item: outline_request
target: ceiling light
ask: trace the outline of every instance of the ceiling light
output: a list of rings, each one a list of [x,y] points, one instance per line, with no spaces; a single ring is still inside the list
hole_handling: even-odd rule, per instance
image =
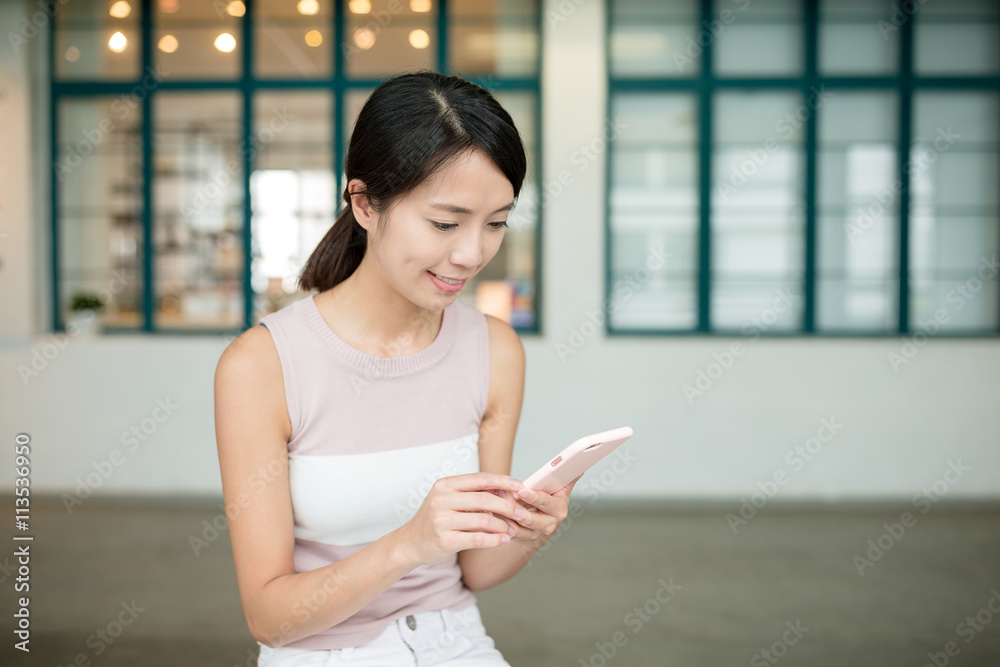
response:
[[[369,14],[371,11],[371,4],[369,0],[351,0],[349,3],[349,8],[352,13],[357,14]]]
[[[297,7],[298,12],[303,15],[316,15],[319,11],[319,4],[317,0],[299,0]]]
[[[226,53],[232,52],[236,46],[236,40],[230,33],[222,33],[215,39],[214,46],[220,51]]]
[[[429,45],[430,41],[428,33],[421,29],[415,29],[409,33],[409,42],[415,49],[424,49]]]
[[[415,13],[425,13],[430,11],[432,6],[430,0],[410,0],[410,10]]]
[[[368,50],[375,44],[375,34],[370,28],[362,28],[355,31],[353,35],[354,42],[357,47],[363,50]]]
[[[158,42],[158,46],[159,50],[165,53],[174,53],[177,49],[179,45],[177,38],[171,34],[165,34]]]
[[[131,8],[128,2],[121,0],[113,3],[109,9],[109,15],[115,18],[126,18],[131,12]]]
[[[234,17],[242,17],[245,13],[245,6],[243,2],[239,0],[233,0],[227,3],[226,8],[227,14]]]
[[[109,40],[108,45],[111,50],[117,53],[123,52],[127,46],[127,38],[119,31],[113,34]]]
[[[323,40],[322,34],[317,30],[311,30],[307,32],[304,38],[307,45],[311,47],[317,47],[321,45]]]

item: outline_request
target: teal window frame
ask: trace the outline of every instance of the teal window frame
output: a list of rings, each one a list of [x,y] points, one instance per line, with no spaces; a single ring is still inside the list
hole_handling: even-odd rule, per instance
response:
[[[910,185],[906,169],[910,156],[914,94],[919,91],[962,90],[1000,94],[1000,76],[918,76],[914,71],[914,16],[899,25],[899,68],[895,75],[849,76],[822,75],[818,70],[819,0],[800,0],[803,20],[803,75],[794,77],[718,77],[713,74],[713,38],[702,46],[700,74],[686,77],[628,77],[612,75],[611,38],[613,27],[612,0],[606,0],[605,49],[608,78],[606,117],[611,118],[614,94],[628,92],[687,92],[695,94],[698,114],[698,183],[697,326],[692,329],[639,329],[613,328],[610,318],[604,318],[607,335],[669,336],[740,335],[730,330],[715,330],[710,322],[712,257],[711,194],[713,96],[716,91],[737,90],[799,91],[805,103],[810,89],[893,91],[898,95],[897,177],[903,186],[899,197],[898,316],[895,330],[859,331],[816,331],[817,220],[816,213],[817,113],[810,113],[804,124],[804,265],[802,321],[795,331],[763,331],[759,335],[773,338],[811,336],[861,338],[895,337],[914,333],[909,321],[909,253]],[[605,153],[605,275],[604,304],[612,298],[612,245],[614,241],[611,226],[611,149]],[[1000,334],[1000,316],[996,327],[967,332],[943,330],[936,338],[994,338]],[[699,26],[711,25],[720,2],[713,0],[700,0]]]
[[[347,11],[347,0],[333,0],[332,34],[340,36],[331,52],[333,63],[332,76],[306,79],[258,78],[253,72],[254,39],[253,0],[244,0],[246,11],[240,22],[238,39],[242,47],[242,74],[238,78],[225,80],[184,80],[180,77],[162,81],[143,98],[141,105],[142,183],[142,220],[143,240],[140,261],[143,296],[143,324],[140,328],[108,327],[104,333],[150,333],[175,335],[214,335],[232,333],[232,328],[181,328],[157,329],[154,325],[154,280],[156,259],[153,246],[153,97],[160,91],[236,91],[242,94],[241,145],[253,146],[254,94],[259,91],[302,90],[330,90],[333,95],[332,167],[336,184],[341,182],[347,145],[344,127],[344,99],[351,90],[371,90],[383,81],[378,78],[351,78],[345,75],[343,58],[339,48],[343,41]],[[60,247],[59,193],[54,172],[58,159],[59,141],[58,109],[61,100],[68,98],[91,98],[110,95],[127,95],[140,85],[143,74],[153,71],[153,26],[154,0],[141,0],[140,72],[135,80],[57,80],[54,73],[55,53],[54,24],[49,25],[51,71],[49,77],[49,135],[50,147],[49,216],[51,223],[50,259],[51,263],[52,331],[65,332],[62,311],[63,296],[60,283]],[[543,47],[543,13],[539,0],[536,25],[539,43],[534,77],[505,77],[490,73],[460,75],[494,92],[529,92],[534,94],[534,123],[537,134],[534,145],[535,183],[540,192],[542,168],[542,98],[540,85]],[[254,325],[254,295],[251,285],[251,219],[252,213],[250,179],[254,167],[252,151],[243,151],[242,182],[246,204],[243,210],[243,287],[244,319],[240,332]],[[541,244],[544,212],[539,206],[535,224],[534,323],[529,327],[515,327],[519,333],[538,334],[542,326]],[[436,71],[449,74],[449,37],[448,0],[435,0],[437,4]]]

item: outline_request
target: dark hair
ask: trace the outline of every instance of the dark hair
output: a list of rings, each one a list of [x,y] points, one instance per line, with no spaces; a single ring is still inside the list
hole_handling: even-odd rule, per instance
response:
[[[374,90],[361,109],[353,130],[345,162],[346,183],[342,198],[345,205],[336,220],[309,257],[299,277],[300,289],[326,291],[349,277],[358,267],[366,250],[368,233],[354,218],[348,186],[352,179],[361,179],[373,211],[385,212],[401,197],[416,188],[452,157],[471,149],[481,149],[508,179],[517,199],[526,173],[526,157],[521,138],[510,115],[488,91],[465,79],[432,72],[417,72],[396,76],[385,81]]]

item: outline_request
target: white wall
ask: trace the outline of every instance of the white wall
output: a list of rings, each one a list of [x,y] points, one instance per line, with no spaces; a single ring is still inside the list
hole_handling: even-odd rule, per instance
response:
[[[10,38],[10,32],[20,37],[22,28],[20,21],[27,13],[16,3],[1,3],[0,8],[0,25],[5,26],[3,39],[0,43],[0,153],[0,273],[0,337],[23,336],[36,329],[32,284],[36,275],[39,245],[35,230],[47,233],[41,220],[32,221],[32,213],[36,203],[30,194],[39,191],[37,180],[31,170],[36,163],[32,160],[32,135],[28,130],[31,117],[38,110],[32,109],[30,68],[37,63],[32,59],[44,37],[40,33],[25,42]]]
[[[556,351],[601,303],[604,169],[600,160],[580,172],[571,160],[575,150],[603,133],[605,102],[602,7],[586,1],[558,23],[546,21],[544,88],[544,183],[558,181],[560,170],[572,170],[573,181],[545,210],[543,336],[523,338],[528,356],[527,387],[512,473],[523,478],[574,437],[623,425],[633,426],[636,435],[626,447],[636,460],[631,464],[607,462],[589,474],[573,494],[584,504],[594,499],[710,499],[736,502],[782,470],[788,477],[776,496],[782,500],[908,500],[943,477],[951,461],[969,468],[947,486],[947,499],[1000,499],[1000,416],[996,378],[1000,377],[1000,341],[929,339],[909,362],[893,370],[886,355],[901,352],[900,339],[732,339],[708,337],[605,337],[598,332],[564,362]],[[18,330],[36,330],[32,316],[16,305],[43,300],[47,284],[15,281],[1,269],[4,336],[0,341],[0,421],[8,444],[22,430],[33,437],[33,488],[38,492],[68,492],[97,468],[114,471],[96,488],[96,495],[138,492],[173,495],[221,493],[214,438],[212,381],[215,365],[227,342],[223,337],[117,336],[93,340],[65,339],[60,349],[50,333],[18,338]],[[709,368],[736,341],[744,350],[704,394],[689,401],[681,390]],[[10,54],[0,49],[5,88],[4,109],[13,103],[26,119],[24,69],[11,71]],[[842,425],[809,461],[787,458],[788,452],[818,436],[824,418]],[[45,211],[2,220],[7,232],[40,235],[48,223]],[[26,191],[0,182],[5,211],[31,208]],[[151,434],[133,447],[122,442],[123,433],[145,424]],[[155,422],[157,400],[177,405],[162,423]],[[17,366],[30,366],[33,358],[41,370],[24,384]],[[25,165],[27,148],[16,142],[11,164]],[[11,464],[0,466],[0,477],[8,490],[14,474]],[[35,240],[34,261],[46,266],[45,248]],[[29,134],[24,124],[16,131],[1,124],[6,137]],[[573,3],[548,2],[545,9],[557,12]],[[120,452],[119,466],[106,462],[114,449]],[[608,488],[596,490],[603,476]]]

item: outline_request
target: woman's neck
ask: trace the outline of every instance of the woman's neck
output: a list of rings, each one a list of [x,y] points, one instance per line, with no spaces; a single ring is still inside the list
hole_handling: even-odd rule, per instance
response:
[[[415,353],[429,346],[436,338],[443,320],[443,309],[431,310],[418,306],[401,294],[387,282],[377,268],[370,266],[367,254],[356,271],[336,286],[317,295],[315,299],[321,314],[337,335],[353,347],[377,357],[394,357]]]

